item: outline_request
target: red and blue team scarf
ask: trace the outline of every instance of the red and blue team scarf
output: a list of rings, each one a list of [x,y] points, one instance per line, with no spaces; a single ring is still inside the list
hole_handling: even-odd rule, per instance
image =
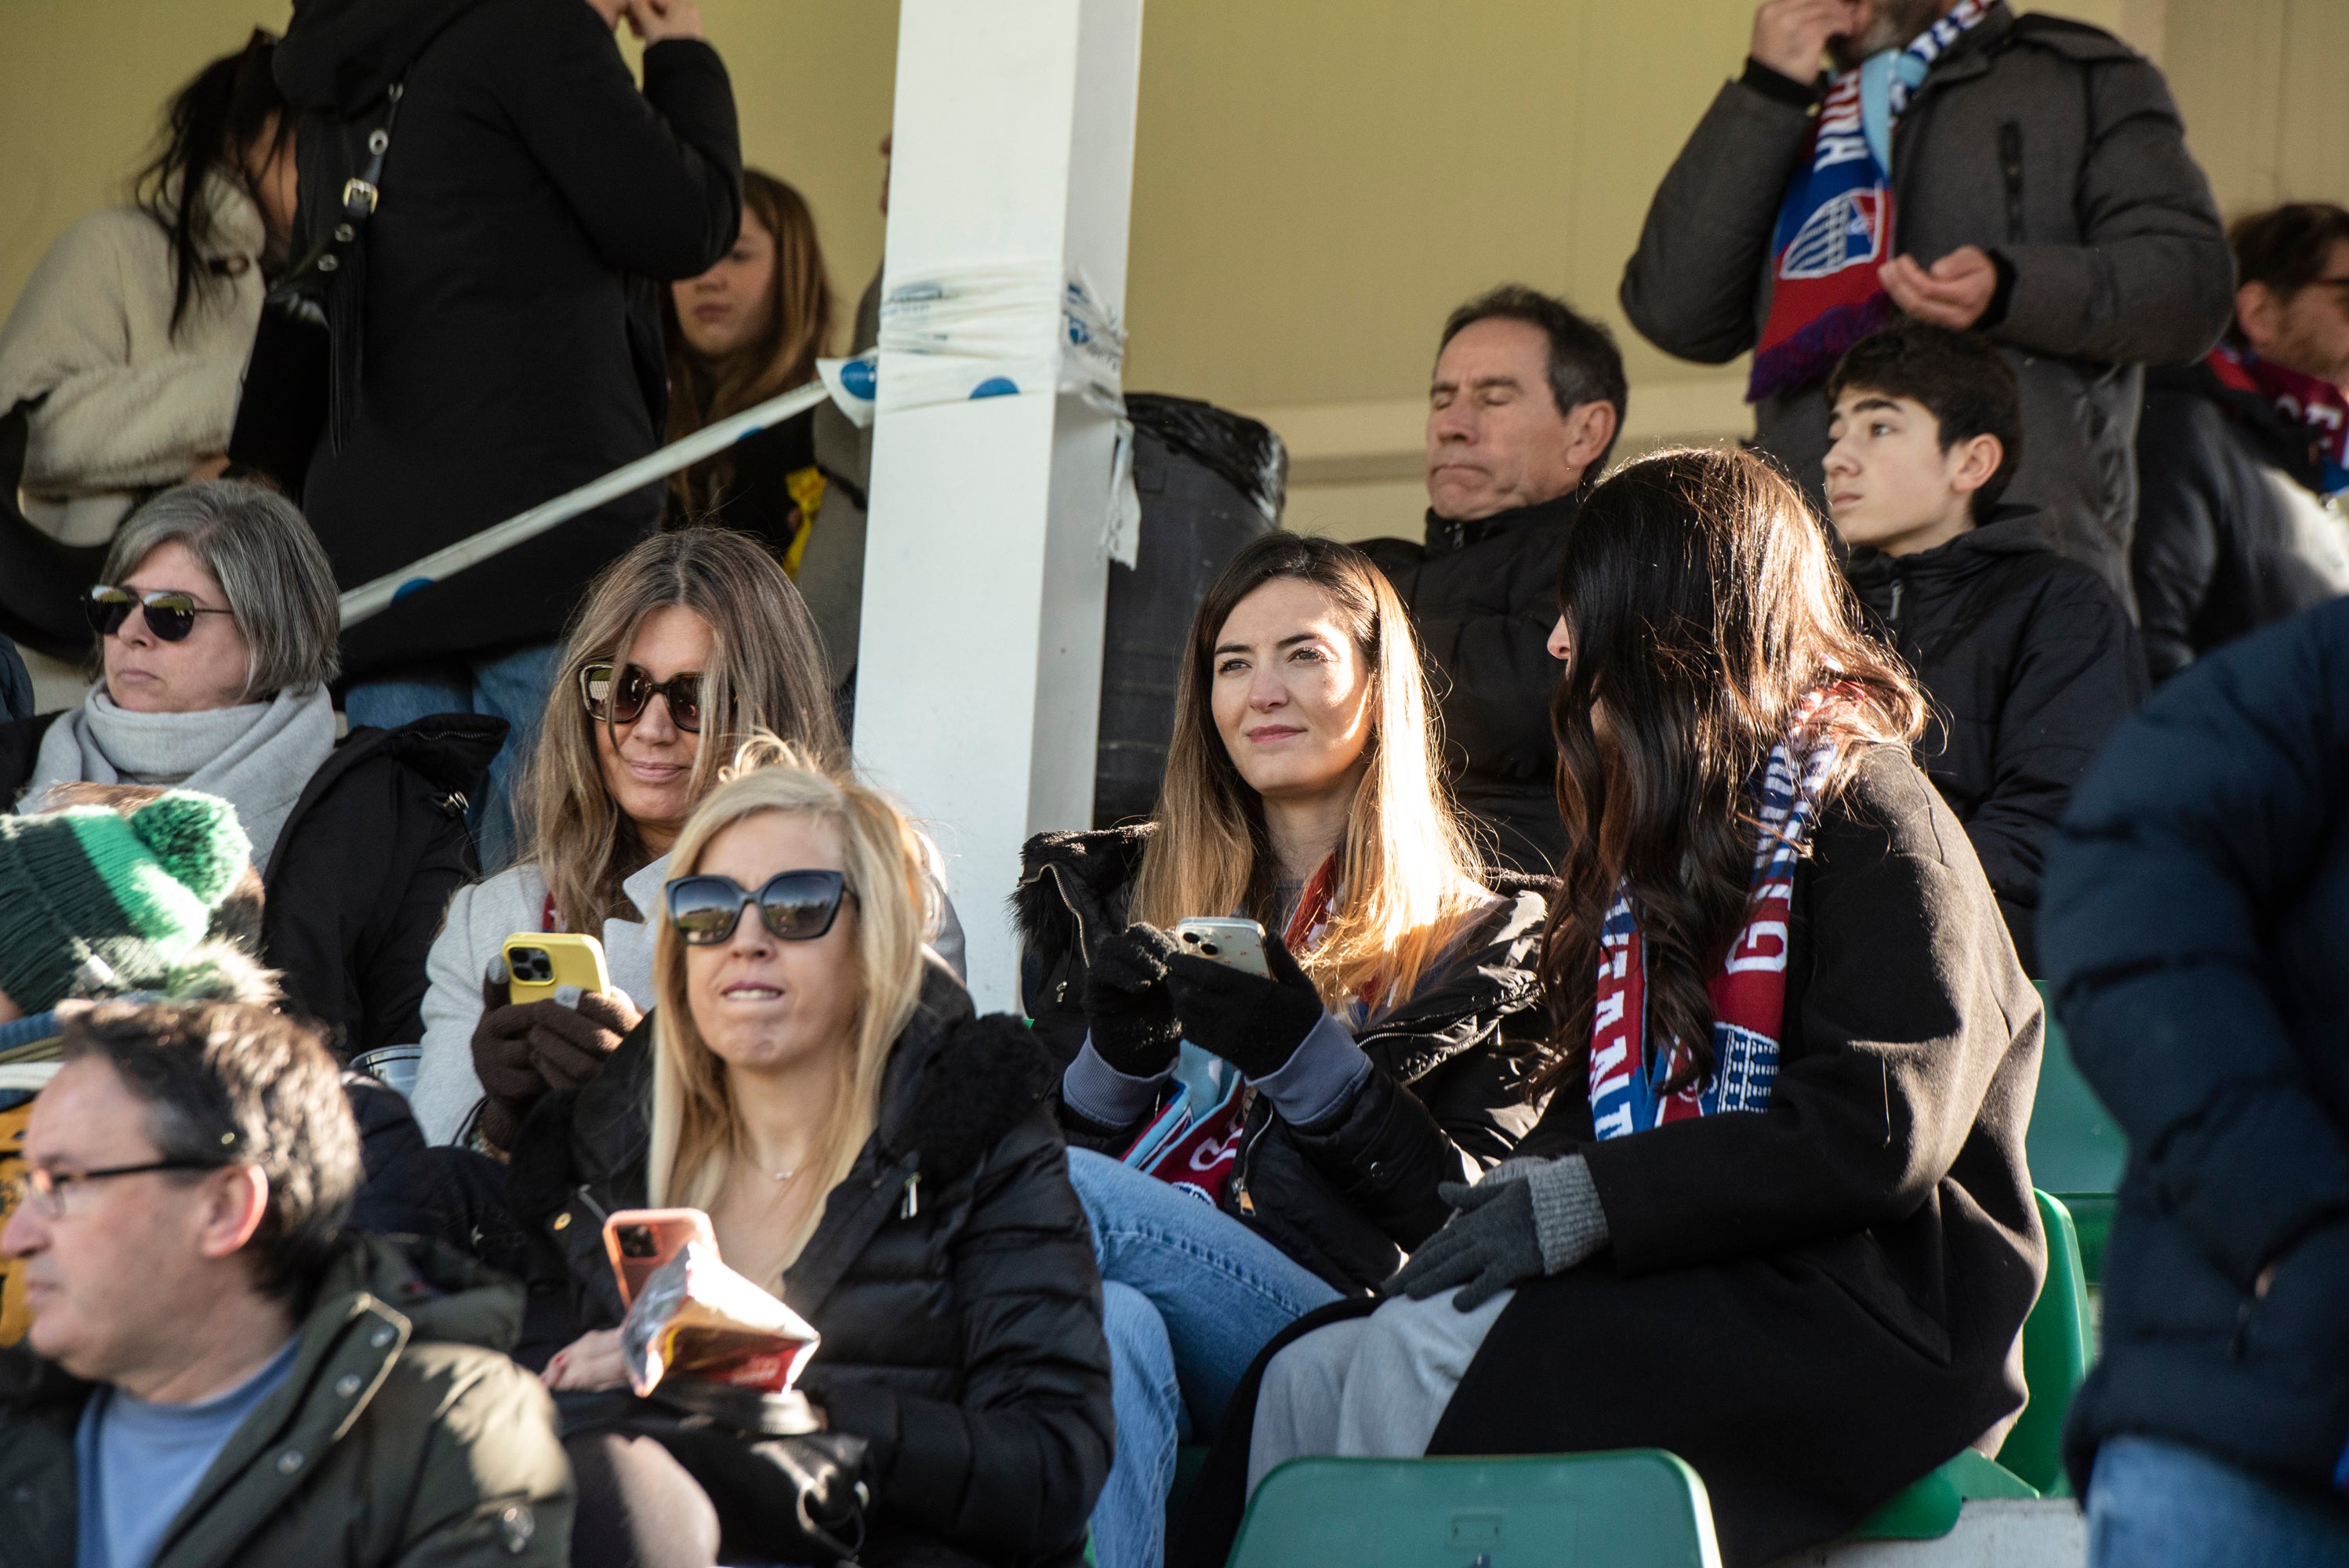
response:
[[[1806,387],[1822,379],[1851,345],[1889,325],[1899,312],[1878,281],[1877,268],[1890,258],[1894,230],[1893,198],[1888,168],[1890,133],[1915,87],[1944,51],[1987,14],[1992,0],[1963,0],[1896,55],[1887,50],[1885,78],[1888,108],[1881,158],[1867,132],[1862,79],[1878,68],[1874,62],[1832,77],[1798,170],[1784,199],[1774,236],[1774,293],[1753,363],[1747,397],[1749,402]]]
[[[1692,1054],[1677,1037],[1654,1049],[1647,1037],[1647,996],[1638,907],[1627,892],[1619,893],[1603,922],[1587,1088],[1597,1137],[1603,1140],[1722,1111],[1759,1111],[1767,1109],[1778,1068],[1795,869],[1815,821],[1820,794],[1839,750],[1836,731],[1821,720],[1826,694],[1813,691],[1798,708],[1788,735],[1773,747],[1756,789],[1760,827],[1744,920],[1712,980],[1713,1071],[1668,1094],[1662,1088],[1688,1069]]]
[[[2248,348],[2223,341],[2207,356],[2207,364],[2223,386],[2266,399],[2290,423],[2307,427],[2319,451],[2321,466],[2317,492],[2328,497],[2349,490],[2349,397],[2340,387],[2261,359]]]

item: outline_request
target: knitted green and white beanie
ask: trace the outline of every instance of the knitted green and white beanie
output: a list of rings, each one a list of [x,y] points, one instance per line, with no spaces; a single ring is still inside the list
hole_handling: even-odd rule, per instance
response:
[[[0,989],[26,1015],[45,1012],[67,996],[163,988],[172,971],[204,937],[212,912],[234,886],[250,859],[250,842],[227,800],[193,791],[172,789],[127,815],[100,807],[79,807],[31,816],[0,816]]]

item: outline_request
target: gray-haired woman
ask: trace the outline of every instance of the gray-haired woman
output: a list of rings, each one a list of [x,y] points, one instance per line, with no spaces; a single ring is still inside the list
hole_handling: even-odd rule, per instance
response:
[[[301,511],[271,490],[222,480],[169,490],[138,511],[117,534],[88,607],[103,677],[78,707],[0,727],[0,798],[32,810],[53,787],[70,782],[183,785],[227,799],[236,807],[265,886],[264,952],[295,1006],[336,1029],[339,1048],[352,1054],[419,1037],[427,956],[450,894],[475,872],[463,812],[506,731],[502,720],[443,715],[392,730],[357,728],[342,740],[327,685],[337,672],[336,581]]]

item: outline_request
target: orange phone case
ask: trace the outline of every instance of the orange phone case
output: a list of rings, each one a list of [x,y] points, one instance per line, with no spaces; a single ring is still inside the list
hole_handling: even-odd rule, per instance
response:
[[[632,1305],[636,1292],[652,1274],[676,1256],[688,1242],[700,1241],[716,1251],[716,1241],[708,1215],[696,1208],[616,1211],[606,1219],[603,1229],[605,1246],[616,1274],[624,1306]]]

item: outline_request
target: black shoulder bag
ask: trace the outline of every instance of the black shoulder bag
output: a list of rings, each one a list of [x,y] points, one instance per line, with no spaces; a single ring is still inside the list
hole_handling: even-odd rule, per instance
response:
[[[228,449],[232,463],[265,473],[297,500],[322,432],[338,450],[356,408],[359,380],[366,230],[380,201],[384,167],[405,86],[395,82],[386,91],[381,119],[353,146],[357,127],[348,121],[319,127],[304,160],[313,168],[331,150],[340,154],[319,184],[326,187],[336,171],[350,170],[327,210],[332,225],[266,294]]]

